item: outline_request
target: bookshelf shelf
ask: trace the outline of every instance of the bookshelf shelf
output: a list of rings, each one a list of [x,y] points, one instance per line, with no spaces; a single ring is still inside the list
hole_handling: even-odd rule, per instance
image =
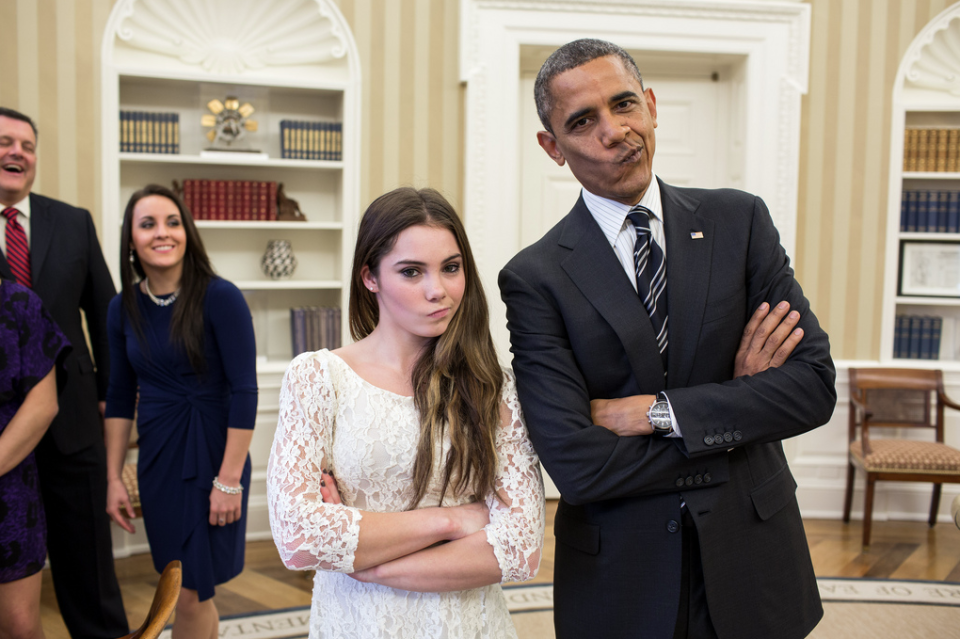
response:
[[[899,232],[899,240],[937,241],[948,242],[960,242],[960,233],[934,232]]]
[[[339,290],[344,284],[339,280],[282,280],[278,281],[268,280],[238,280],[233,282],[240,289],[246,291],[268,291],[303,290],[307,291],[312,290]]]
[[[123,152],[118,154],[121,162],[132,162],[152,164],[158,164],[232,166],[280,168],[284,170],[297,169],[312,171],[323,170],[336,171],[344,169],[344,162],[338,161],[303,160],[285,159],[270,157],[265,159],[253,154],[249,156],[242,153],[233,154],[236,157],[224,157],[224,153],[217,157],[208,157],[192,154],[169,154],[131,153]]]
[[[902,179],[907,180],[936,180],[955,181],[960,180],[960,173],[956,172],[917,172],[904,172],[902,175]]]
[[[897,304],[903,306],[920,306],[943,307],[960,307],[960,298],[936,297],[917,297],[899,296],[895,299]]]
[[[200,229],[223,230],[228,229],[243,229],[260,231],[285,229],[294,230],[319,230],[338,231],[344,228],[343,222],[309,222],[263,221],[228,221],[196,220],[196,226]]]

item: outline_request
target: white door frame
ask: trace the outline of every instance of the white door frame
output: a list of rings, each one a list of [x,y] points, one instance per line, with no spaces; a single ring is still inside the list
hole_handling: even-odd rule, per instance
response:
[[[502,359],[509,363],[509,341],[497,285],[498,270],[519,250],[520,101],[533,98],[519,95],[521,46],[557,46],[580,37],[597,37],[617,43],[626,49],[745,56],[743,81],[734,89],[733,106],[743,111],[743,121],[749,123],[742,138],[731,142],[743,146],[744,188],[765,198],[788,254],[793,255],[796,227],[800,136],[801,96],[807,92],[811,6],[799,2],[716,0],[461,0],[461,80],[466,86],[464,218],[490,303],[492,332]]]

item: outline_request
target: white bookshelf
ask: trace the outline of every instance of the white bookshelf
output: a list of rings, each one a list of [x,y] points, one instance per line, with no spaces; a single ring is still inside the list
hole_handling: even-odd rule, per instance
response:
[[[928,25],[915,41],[921,46],[912,46],[901,63],[893,91],[887,224],[880,358],[884,365],[928,368],[933,367],[960,372],[960,288],[955,296],[920,296],[903,294],[901,290],[902,250],[905,242],[933,242],[960,247],[960,233],[926,232],[909,232],[901,228],[901,200],[906,190],[960,190],[960,172],[904,171],[905,132],[911,128],[960,129],[960,85],[957,80],[960,69],[960,57],[951,52],[960,50],[960,7],[943,13]],[[930,360],[894,357],[897,315],[924,315],[944,318],[939,359]]]
[[[119,231],[126,202],[133,193],[150,182],[168,186],[186,179],[275,181],[284,185],[285,194],[298,202],[308,222],[198,221],[198,227],[216,271],[242,288],[253,311],[258,340],[257,351],[261,370],[273,370],[291,359],[289,308],[296,306],[346,306],[355,227],[358,216],[360,84],[358,57],[350,31],[336,7],[327,0],[296,0],[265,11],[261,3],[227,0],[197,0],[203,10],[180,16],[182,4],[171,0],[122,0],[115,6],[104,42],[102,95],[103,181],[103,244],[111,271],[118,277]],[[249,144],[260,153],[204,153],[209,144],[200,121],[209,100],[233,95],[254,105],[258,131],[247,133]],[[119,152],[119,111],[177,112],[180,132],[178,155]],[[280,149],[280,123],[283,119],[342,122],[342,161],[283,160]],[[269,239],[288,239],[299,264],[291,279],[272,281],[260,271],[260,260]],[[193,22],[190,29],[176,29],[200,15],[216,16],[230,14],[230,21]],[[341,331],[346,336],[346,314]]]
[[[284,184],[285,194],[298,202],[307,222],[199,221],[197,226],[217,273],[241,288],[252,312],[257,343],[259,400],[251,454],[253,469],[247,532],[248,539],[270,538],[265,491],[266,465],[278,416],[280,380],[292,356],[289,310],[299,306],[347,306],[350,269],[359,209],[361,79],[358,53],[351,31],[331,0],[291,0],[281,3],[246,0],[117,0],[108,19],[101,52],[101,106],[102,242],[107,263],[119,284],[120,232],[124,208],[131,194],[151,182],[168,186],[186,179],[275,181]],[[250,144],[261,153],[204,153],[208,145],[200,119],[209,100],[230,95],[254,105],[258,131],[249,135]],[[179,113],[180,154],[120,153],[119,112],[123,110]],[[337,121],[342,124],[342,160],[315,161],[280,158],[280,120]],[[270,280],[259,268],[268,240],[289,239],[299,264],[290,279]],[[149,550],[143,531],[132,537],[115,529],[114,555],[123,556]],[[341,333],[348,340],[347,319],[344,312]]]

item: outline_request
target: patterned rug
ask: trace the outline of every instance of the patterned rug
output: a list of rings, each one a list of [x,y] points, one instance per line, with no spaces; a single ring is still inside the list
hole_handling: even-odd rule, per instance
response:
[[[810,639],[881,639],[889,637],[900,639],[922,639],[960,637],[960,584],[939,582],[822,578],[818,582],[825,609],[825,617],[811,635]],[[309,608],[301,607],[223,618],[220,623],[220,639],[305,639],[309,625]],[[520,639],[555,639],[552,621],[553,585],[506,586],[504,590]],[[167,628],[160,639],[169,639],[171,631]]]

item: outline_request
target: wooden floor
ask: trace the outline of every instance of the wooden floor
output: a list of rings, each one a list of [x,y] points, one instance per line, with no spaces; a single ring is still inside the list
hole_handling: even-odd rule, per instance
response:
[[[861,546],[861,528],[858,521],[847,525],[835,520],[806,520],[805,524],[816,574],[823,577],[866,577],[960,582],[960,530],[950,524],[939,524],[931,529],[923,522],[874,522],[871,547],[865,553]],[[290,571],[283,566],[271,540],[247,544],[245,571],[240,576],[217,588],[216,604],[222,616],[309,605],[312,585],[309,573]],[[147,554],[117,560],[116,566],[131,626],[138,627],[148,611],[158,577]],[[42,620],[47,639],[70,639],[59,616],[49,572],[43,577]],[[552,582],[554,539],[552,532],[556,501],[548,503],[544,556],[539,573],[534,582]]]

